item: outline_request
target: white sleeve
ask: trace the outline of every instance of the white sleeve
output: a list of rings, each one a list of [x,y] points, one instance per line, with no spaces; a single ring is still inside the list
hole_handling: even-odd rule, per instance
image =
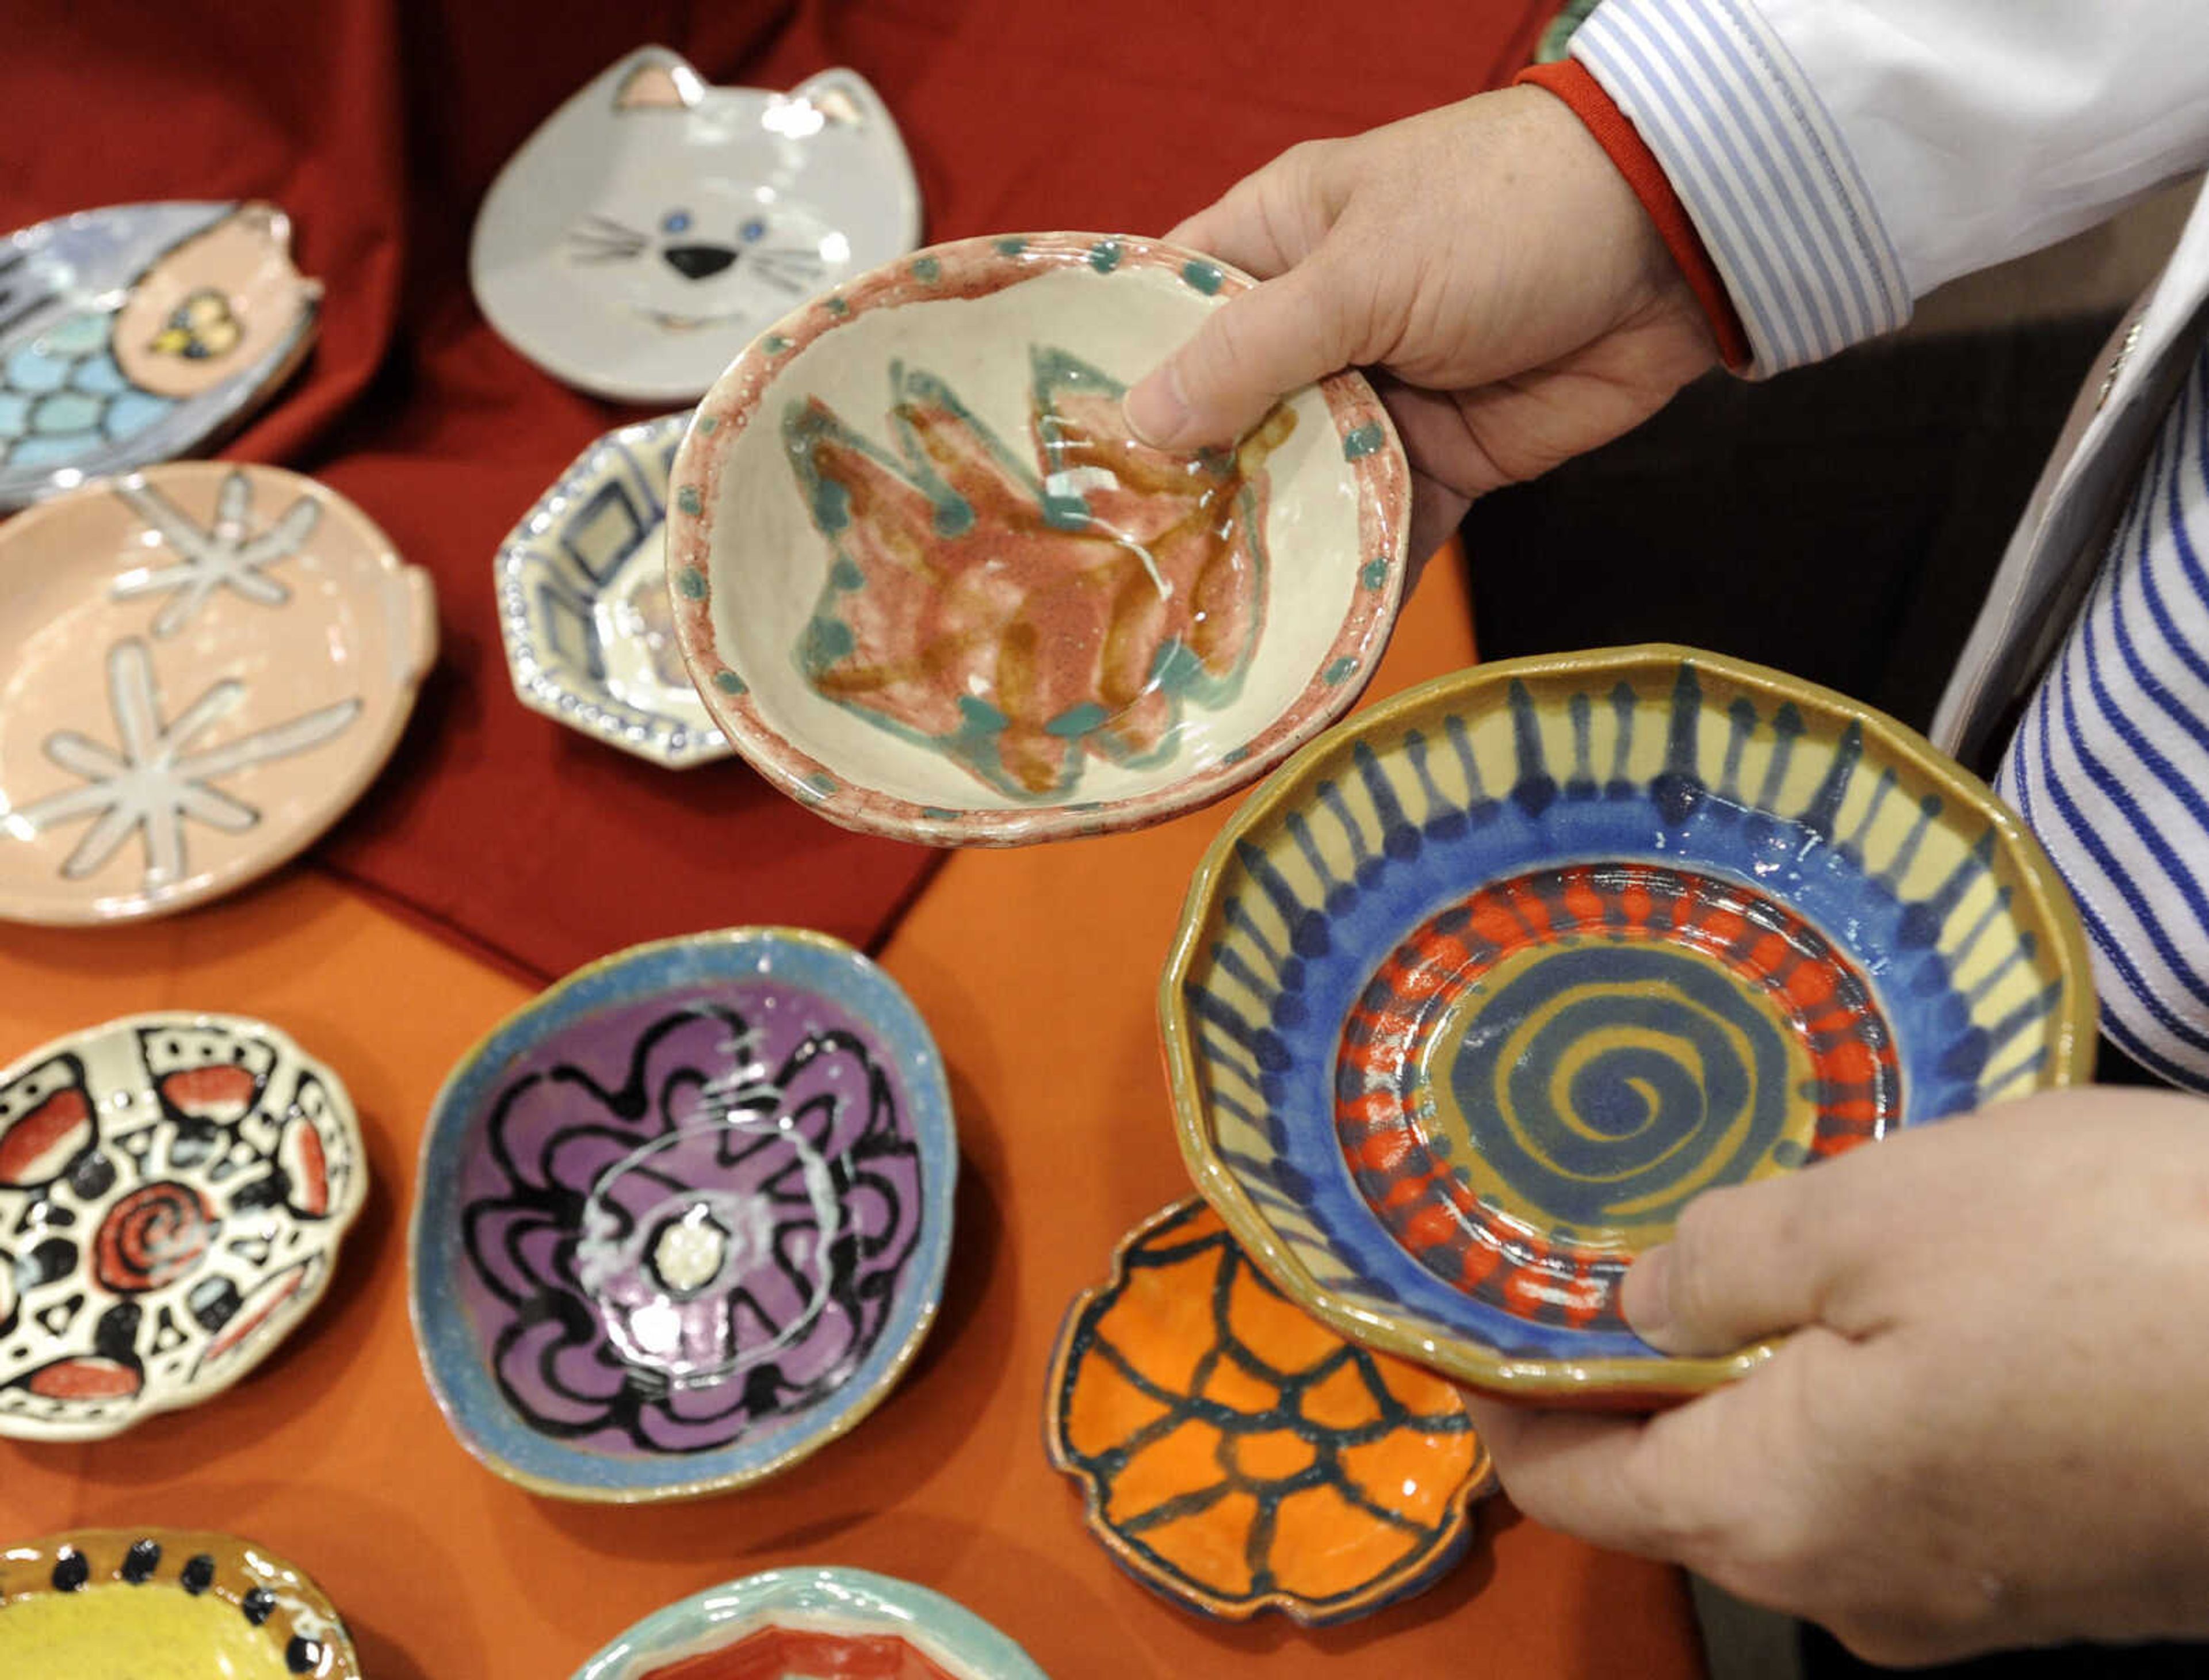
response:
[[[2153,186],[2209,164],[2209,0],[1604,0],[1573,38],[1572,52],[1634,123],[1682,198],[1745,322],[1759,373],[1816,359],[1904,323],[1916,298],[1950,278],[2049,243],[2104,218]]]

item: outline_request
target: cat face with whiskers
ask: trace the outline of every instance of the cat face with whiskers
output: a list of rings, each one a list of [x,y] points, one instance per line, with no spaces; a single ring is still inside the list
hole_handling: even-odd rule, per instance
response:
[[[786,95],[709,86],[677,56],[653,47],[623,59],[554,115],[509,166],[484,205],[472,255],[472,277],[487,316],[515,346],[570,382],[632,400],[685,400],[699,394],[730,358],[766,325],[852,274],[910,250],[918,236],[918,201],[901,141],[872,89],[852,71],[828,71]]]
[[[684,199],[637,218],[632,207],[589,212],[569,229],[564,252],[570,265],[598,272],[605,292],[653,324],[675,332],[743,321],[759,326],[801,303],[850,268],[851,241],[802,208],[761,202],[759,190],[733,196],[716,189],[719,184],[680,184]]]

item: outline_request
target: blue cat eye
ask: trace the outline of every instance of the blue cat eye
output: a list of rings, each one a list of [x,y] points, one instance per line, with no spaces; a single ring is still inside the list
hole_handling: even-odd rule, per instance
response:
[[[742,224],[738,230],[740,238],[747,243],[755,242],[763,237],[767,230],[763,220],[755,218]]]
[[[692,224],[692,218],[687,211],[677,210],[670,213],[664,218],[661,225],[664,232],[671,234],[680,234],[688,231]]]

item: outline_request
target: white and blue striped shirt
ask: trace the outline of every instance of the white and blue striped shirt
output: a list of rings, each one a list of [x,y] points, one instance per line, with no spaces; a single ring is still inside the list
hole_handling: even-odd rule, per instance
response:
[[[1995,780],[1996,789],[2026,817],[2069,883],[2088,930],[2107,1033],[2131,1058],[2175,1083],[2209,1091],[2209,351],[2203,352],[2172,408],[2086,603],[2024,716]]]
[[[2086,924],[2107,1034],[2134,1060],[2176,1084],[2209,1093],[2209,349],[2203,349],[2167,419],[2080,614],[2040,683],[1996,776],[1996,789],[2027,819],[2069,884]],[[1901,325],[1949,256],[1923,227],[1899,254],[1858,158],[1783,40],[1752,0],[1604,0],[1574,37],[1571,51],[1634,122],[1686,206],[1743,320],[1760,374],[1801,364]]]

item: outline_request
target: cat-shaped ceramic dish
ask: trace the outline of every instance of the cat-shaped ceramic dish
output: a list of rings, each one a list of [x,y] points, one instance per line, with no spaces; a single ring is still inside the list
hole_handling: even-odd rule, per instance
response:
[[[322,286],[292,268],[288,218],[265,202],[139,203],[77,213],[23,229],[0,243],[0,511],[73,487],[89,476],[113,474],[199,451],[236,426],[294,371],[312,344]]]
[[[877,94],[855,71],[832,69],[786,93],[708,85],[679,54],[653,45],[625,57],[561,106],[509,162],[486,196],[472,236],[470,278],[479,305],[496,330],[525,356],[568,383],[617,400],[651,403],[695,400],[761,328],[816,292],[912,248],[919,236],[920,198],[903,142]]]

